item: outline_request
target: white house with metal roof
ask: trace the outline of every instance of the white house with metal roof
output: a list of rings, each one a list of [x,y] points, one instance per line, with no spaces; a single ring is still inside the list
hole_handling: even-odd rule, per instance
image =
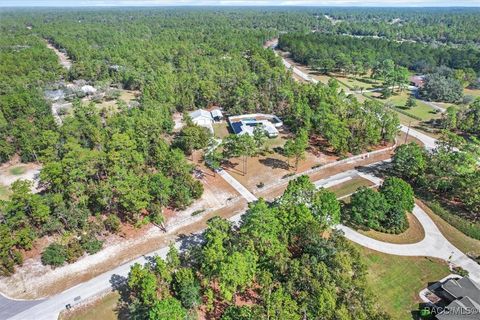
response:
[[[213,134],[214,130],[213,127],[213,123],[216,121],[220,121],[223,119],[223,115],[220,109],[216,108],[218,109],[214,109],[211,111],[204,110],[202,109],[198,109],[189,113],[189,115],[193,123],[199,126],[201,126],[207,128]]]

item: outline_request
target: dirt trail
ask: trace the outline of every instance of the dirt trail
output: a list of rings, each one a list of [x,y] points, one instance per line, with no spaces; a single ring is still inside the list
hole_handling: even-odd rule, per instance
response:
[[[56,48],[47,40],[45,40],[47,47],[52,50],[56,54],[59,59],[60,63],[65,69],[70,70],[72,63],[71,59],[63,52],[62,52]]]

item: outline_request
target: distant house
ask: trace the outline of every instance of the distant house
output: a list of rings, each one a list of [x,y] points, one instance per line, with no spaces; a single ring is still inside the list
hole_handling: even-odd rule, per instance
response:
[[[480,285],[472,280],[468,277],[464,277],[459,279],[449,279],[438,288],[435,292],[436,295],[440,297],[444,304],[447,304],[443,311],[436,315],[436,319],[441,320],[476,320],[480,319]]]
[[[424,85],[425,76],[421,75],[414,75],[416,76],[411,76],[409,80],[410,80],[410,84],[418,88],[422,88]]]
[[[240,135],[247,134],[252,136],[255,128],[260,127],[265,131],[268,137],[273,138],[278,136],[279,132],[277,128],[282,126],[283,122],[275,115],[259,114],[246,114],[248,115],[233,116],[228,119],[231,128],[234,133]]]
[[[206,128],[213,134],[214,130],[213,129],[213,124],[214,120],[211,113],[208,111],[202,109],[198,109],[189,113],[189,115],[193,123],[199,126],[205,127]]]

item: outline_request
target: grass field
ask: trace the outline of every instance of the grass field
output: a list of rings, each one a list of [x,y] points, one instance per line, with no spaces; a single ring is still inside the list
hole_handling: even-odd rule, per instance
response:
[[[78,309],[71,312],[60,315],[59,320],[95,320],[99,319],[104,320],[114,320],[119,319],[115,311],[118,301],[120,297],[116,291],[112,293],[108,294],[101,299],[92,304],[84,306]]]
[[[431,282],[436,281],[450,274],[448,267],[446,263],[432,258],[418,257],[403,257],[384,254],[356,245],[355,245],[360,251],[368,269],[367,279],[371,289],[378,299],[378,304],[383,310],[391,315],[396,320],[408,320],[412,319],[411,311],[418,310],[418,304],[420,301],[417,294]]]
[[[440,117],[440,114],[435,113],[434,109],[428,105],[418,100],[416,101],[417,105],[412,108],[406,108],[405,105],[409,95],[409,92],[404,91],[404,92],[395,95],[386,100],[390,102],[397,107],[411,114],[420,118],[424,121]]]
[[[24,173],[25,173],[25,168],[22,166],[16,166],[18,167],[14,167],[9,170],[9,173],[12,175],[20,175]]]
[[[337,197],[343,197],[349,195],[353,193],[359,188],[363,186],[372,186],[373,184],[372,182],[368,180],[361,177],[356,177],[351,180],[342,183],[331,187],[329,190],[335,193]]]
[[[371,79],[367,77],[357,77],[351,76],[345,77],[341,75],[333,75],[334,77],[343,82],[352,88],[357,89],[363,88],[364,89],[369,89],[374,88],[379,86],[380,84],[375,82]]]
[[[228,124],[225,122],[221,122],[223,123],[214,123],[213,125],[214,133],[215,137],[222,139],[229,135]]]

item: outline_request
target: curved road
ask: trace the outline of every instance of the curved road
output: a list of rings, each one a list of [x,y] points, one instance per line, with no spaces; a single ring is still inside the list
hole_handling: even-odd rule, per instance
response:
[[[436,225],[426,212],[416,204],[412,212],[421,224],[425,232],[425,236],[422,241],[412,244],[396,244],[379,241],[363,235],[352,229],[343,225],[336,226],[336,228],[343,231],[346,238],[363,246],[383,253],[402,256],[424,256],[442,259],[456,266],[459,266],[468,271],[471,279],[480,283],[480,265],[471,259],[449,242],[440,231]],[[380,185],[383,180],[370,174],[356,170],[350,170],[313,183],[318,187],[322,187],[331,186],[348,180],[356,175],[360,176],[371,181],[375,185]],[[227,181],[250,202],[258,199],[244,187],[237,189],[237,185],[241,185],[231,175]],[[385,161],[369,165],[370,169],[385,162]],[[233,179],[237,183],[230,183]]]

